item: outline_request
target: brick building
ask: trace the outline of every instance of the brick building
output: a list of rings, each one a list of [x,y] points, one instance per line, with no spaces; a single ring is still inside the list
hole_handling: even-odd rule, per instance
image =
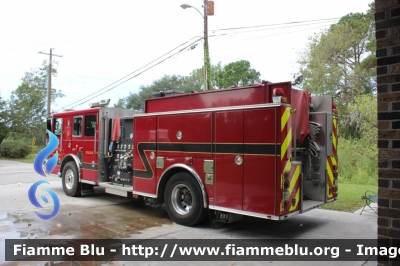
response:
[[[378,104],[378,145],[379,151],[378,156],[379,198],[378,203],[379,207],[378,218],[378,238],[393,241],[400,238],[400,0],[375,0],[375,17],[377,48],[376,52],[377,60]],[[380,260],[379,264],[384,265],[399,265],[400,260],[388,262]]]

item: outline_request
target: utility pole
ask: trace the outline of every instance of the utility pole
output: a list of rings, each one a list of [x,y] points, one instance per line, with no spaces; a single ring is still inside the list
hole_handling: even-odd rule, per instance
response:
[[[203,17],[204,23],[204,76],[204,89],[205,91],[210,89],[211,88],[210,79],[210,75],[211,71],[209,54],[208,39],[208,18],[209,14],[210,16],[214,15],[214,1],[204,0],[203,8],[204,6],[203,14],[195,7],[188,4],[183,4],[182,3],[181,8],[185,9],[188,8],[193,8]]]
[[[205,91],[209,90],[211,88],[209,76],[211,72],[210,65],[208,41],[208,0],[204,0],[204,5],[203,3],[204,9],[203,15],[204,21],[204,58],[205,64],[204,63],[205,70],[204,68],[205,76]]]
[[[50,57],[49,61],[48,78],[47,98],[47,119],[51,118],[50,117],[50,113],[51,97],[51,82],[52,64],[52,56],[55,56],[62,57],[62,55],[56,55],[52,54],[52,50],[55,48],[50,48],[50,53],[48,54],[49,53],[38,52],[41,54],[49,55]]]

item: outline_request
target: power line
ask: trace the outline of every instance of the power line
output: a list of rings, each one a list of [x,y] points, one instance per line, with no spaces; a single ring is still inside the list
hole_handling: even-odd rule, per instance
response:
[[[121,78],[97,91],[96,94],[102,91],[124,79],[137,72],[142,69],[158,60],[167,55],[173,51],[184,45],[190,41],[191,40],[197,37],[198,36],[196,36],[183,43],[157,58],[143,66],[132,72]],[[83,100],[93,96],[93,94],[88,96],[87,96],[78,101],[79,102],[83,101]],[[58,110],[57,111],[64,109],[72,105],[77,104],[75,103],[65,106]]]
[[[200,40],[203,38],[201,36],[199,39],[191,43],[185,47],[175,53],[153,65],[144,70],[137,74],[125,80],[118,84],[117,85],[116,83],[133,74],[161,58],[165,55],[178,48],[178,47],[174,49],[160,57],[145,65],[124,77],[118,80],[103,88],[91,95],[86,97],[79,101],[77,101],[81,103],[75,105],[72,104],[66,106],[56,111],[56,112],[66,108],[72,105],[73,105],[75,106],[73,106],[69,108],[74,108],[83,104],[94,98],[99,96],[117,87],[138,76],[151,69],[165,61],[170,58],[180,53],[186,49],[188,48],[191,49],[191,46],[195,44]],[[105,89],[113,85],[115,84],[116,84],[116,85],[106,90]],[[213,36],[208,36],[210,37],[214,37],[219,35],[211,35]],[[227,35],[225,34],[219,34],[222,35]],[[103,90],[105,90],[106,91],[100,92]],[[278,35],[282,35],[280,34],[275,34]],[[269,37],[267,36],[262,36],[265,37]],[[289,32],[287,33],[291,33],[293,32]],[[269,36],[273,36],[275,35],[271,35]],[[310,29],[305,29],[308,30]],[[284,34],[286,33],[281,33]],[[83,100],[86,99],[88,100]]]
[[[333,24],[327,24],[323,25],[320,26],[316,27],[315,27],[304,29],[293,31],[288,32],[284,32],[268,35],[256,37],[249,38],[236,40],[230,40],[226,42],[243,41],[247,40],[258,39],[268,37],[282,35],[286,34],[295,33],[302,31],[306,31],[308,30],[321,28],[332,25]]]
[[[221,29],[213,30],[214,32],[219,31],[230,30],[234,30],[250,28],[268,27],[271,26],[285,25],[302,23],[319,21],[334,20],[338,20],[341,18],[329,18],[325,19],[319,19],[315,20],[299,21],[283,23],[270,24],[262,25],[249,26],[232,28],[225,28]]]
[[[66,106],[56,111],[57,112],[68,107],[72,105],[75,105],[69,108],[74,108],[83,104],[94,98],[99,96],[117,87],[138,76],[156,66],[179,53],[195,44],[203,38],[199,37],[196,41],[192,42],[183,48],[169,56],[151,66],[147,68],[135,75],[127,79],[124,79],[132,75],[142,69],[148,66],[167,55],[190,41],[190,40],[194,39],[192,38],[189,40],[166,53],[154,60],[150,62],[129,74],[110,84],[91,95],[83,98],[84,99],[77,101],[80,103],[78,104],[74,103]],[[115,84],[117,84],[116,85],[110,88],[109,87],[113,85]],[[110,89],[106,90],[104,90],[108,88]]]
[[[84,39],[86,39],[103,35],[125,30],[133,28],[139,26],[152,23],[153,22],[163,19],[175,16],[183,13],[185,12],[180,12],[178,13],[172,14],[167,16],[161,17],[160,18],[145,22],[130,26],[116,29],[108,31],[97,33],[99,34],[94,34],[81,37],[73,38],[65,40],[41,44],[37,44],[29,46],[18,47],[9,49],[0,50],[0,52],[10,51],[15,50],[19,50],[29,48],[37,47],[47,45],[51,45],[63,43],[76,41]]]
[[[94,98],[99,96],[119,86],[136,77],[158,65],[170,58],[176,55],[195,44],[202,39],[202,37],[191,43],[177,52],[173,54],[153,65],[149,67],[137,74],[129,78],[128,77],[150,65],[154,63],[170,53],[175,50],[184,45],[196,37],[194,37],[166,53],[143,66],[127,75],[110,84],[94,93],[89,96],[85,97],[78,101],[79,104],[76,103],[65,106],[58,110],[56,112],[69,107],[74,108],[83,104]],[[327,22],[330,20],[337,20],[335,17],[330,19],[312,20],[306,21],[292,22],[276,24],[264,25],[253,26],[236,28],[231,28],[216,30],[217,31],[239,29],[253,28],[269,26],[285,25],[292,24],[306,23],[308,24],[289,26],[290,27],[294,27],[310,25],[319,24],[323,22]],[[263,36],[245,39],[237,40],[233,41],[240,41],[267,37],[286,34],[318,28],[331,25],[332,24],[326,24],[318,27],[309,28],[295,31],[274,34],[272,35]],[[229,35],[225,33],[223,34],[217,34],[209,36],[210,37]],[[283,27],[276,27],[278,28],[262,29],[263,30],[268,30],[279,29]],[[240,33],[252,32],[250,31],[241,31]],[[110,87],[115,84],[116,86]],[[254,31],[260,31],[259,29]],[[314,23],[307,23],[312,22]],[[110,88],[107,90],[105,89]]]
[[[257,29],[253,30],[241,31],[237,32],[236,30],[231,30],[234,31],[236,33],[246,33],[253,32],[266,31],[280,29],[284,29],[298,27],[302,27],[304,26],[315,25],[329,22],[327,21],[318,21],[320,22],[316,22],[300,24],[289,26],[285,26],[281,25],[278,27],[269,28],[263,29]],[[325,26],[326,24],[322,25]],[[332,24],[327,24],[330,25]]]
[[[94,98],[119,86],[134,78],[151,69],[165,61],[170,58],[188,48],[200,40],[196,40],[196,41],[188,45],[177,52],[162,60],[151,66],[147,68],[135,75],[125,80],[103,92],[97,95],[95,95],[83,102],[79,104],[72,107],[70,108],[74,108],[83,104]],[[147,65],[149,65],[148,63]]]
[[[184,12],[179,12],[181,13],[176,13],[172,15],[167,16],[154,20],[153,20],[139,24],[113,30],[100,33],[92,35],[64,40],[56,42],[53,42],[28,46],[14,48],[1,50],[0,51],[1,52],[16,50],[19,50],[29,48],[37,47],[45,45],[50,45],[68,42],[78,41],[79,40],[86,39],[99,36],[106,34],[112,33],[128,29],[156,21],[183,13]],[[272,26],[285,25],[302,23],[318,21],[331,20],[338,20],[341,18],[331,18],[327,19],[321,19],[315,20],[301,21],[282,23],[271,24],[241,27],[233,28],[228,28],[213,30],[209,30],[212,32],[222,31],[229,30],[238,30],[250,28],[267,27]]]

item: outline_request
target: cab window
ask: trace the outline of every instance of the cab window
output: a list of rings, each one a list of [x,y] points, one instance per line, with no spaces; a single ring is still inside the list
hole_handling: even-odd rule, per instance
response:
[[[85,136],[95,136],[96,122],[96,115],[89,115],[85,116]]]
[[[73,136],[82,136],[82,117],[74,117],[73,120]]]
[[[60,135],[61,137],[62,131],[62,125],[63,119],[61,118],[58,118],[54,119],[54,134],[59,137]]]

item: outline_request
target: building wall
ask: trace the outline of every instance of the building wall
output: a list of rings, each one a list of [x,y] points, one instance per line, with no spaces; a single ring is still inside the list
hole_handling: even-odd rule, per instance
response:
[[[375,0],[375,17],[377,49],[376,51],[377,63],[378,101],[378,144],[379,152],[378,157],[379,197],[378,204],[379,208],[378,213],[378,238],[383,239],[389,239],[394,242],[394,239],[400,239],[400,0]],[[379,264],[384,265],[398,265],[399,261],[380,261]]]

